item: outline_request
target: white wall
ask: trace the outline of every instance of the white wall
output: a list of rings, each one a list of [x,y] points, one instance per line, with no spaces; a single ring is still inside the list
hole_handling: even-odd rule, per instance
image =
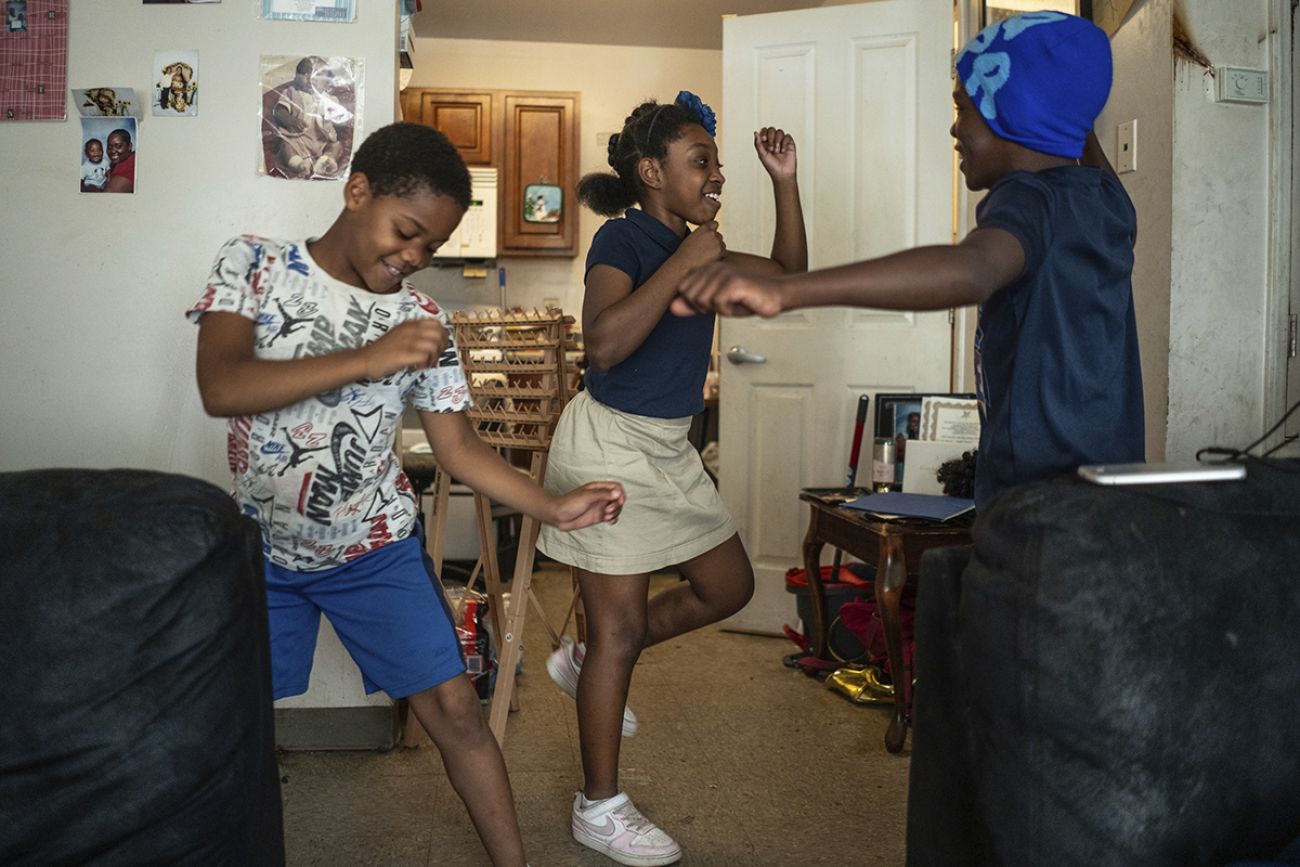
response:
[[[1141,351],[1146,419],[1146,448],[1148,460],[1160,460],[1165,452],[1168,412],[1168,358],[1169,342],[1171,219],[1174,194],[1172,173],[1173,103],[1173,63],[1171,54],[1172,0],[1152,0],[1139,7],[1112,39],[1114,82],[1108,103],[1094,127],[1100,141],[1113,165],[1117,162],[1117,125],[1136,118],[1139,138],[1137,171],[1120,175],[1138,214],[1138,230],[1133,279],[1133,288]]]
[[[1210,445],[1246,446],[1274,421],[1265,417],[1264,341],[1269,334],[1280,334],[1280,323],[1266,322],[1269,254],[1269,106],[1214,103],[1205,92],[1212,79],[1204,68],[1188,61],[1177,61],[1174,69],[1172,186],[1175,191],[1172,225],[1169,349],[1169,415],[1167,451],[1170,458],[1191,459],[1198,448]],[[1215,65],[1268,68],[1268,0],[1184,0],[1175,6],[1194,45]]]
[[[195,329],[182,314],[201,292],[218,245],[240,231],[300,237],[326,229],[340,207],[341,185],[333,182],[296,182],[259,177],[259,54],[339,54],[366,59],[363,134],[394,120],[396,5],[365,0],[354,24],[313,24],[261,21],[249,0],[197,5],[144,5],[138,0],[73,0],[70,13],[68,87],[123,85],[147,95],[155,49],[198,48],[200,60],[199,115],[195,118],[145,118],[140,122],[135,195],[78,193],[80,130],[70,99],[67,122],[0,122],[0,148],[8,168],[0,177],[0,235],[6,239],[2,286],[6,299],[0,321],[0,470],[58,466],[153,468],[191,474],[225,485],[224,425],[204,416],[193,379]]]
[[[721,105],[721,51],[454,39],[417,39],[413,61],[415,67],[410,86],[419,87],[580,91],[581,97],[579,173],[608,169],[607,154],[597,135],[619,131],[632,108],[649,97],[670,102],[682,88],[692,90],[716,108]],[[580,317],[585,259],[591,238],[605,219],[581,207],[578,231],[578,254],[575,258],[503,257],[499,263],[507,269],[507,304],[525,307],[540,306],[544,298],[557,298],[565,311]],[[456,269],[433,269],[418,277],[416,283],[438,300],[481,299],[480,303],[495,303],[496,293],[494,274],[485,281],[462,278]],[[720,118],[719,137],[726,134],[726,118]]]
[[[1174,21],[1180,20],[1194,46],[1211,64],[1268,68],[1270,56],[1268,0],[1148,0],[1138,3],[1112,39],[1116,76],[1110,100],[1097,125],[1098,136],[1114,160],[1116,124],[1138,119],[1138,170],[1121,176],[1137,208],[1139,223],[1134,282],[1146,391],[1148,459],[1191,459],[1199,448],[1209,445],[1245,446],[1273,422],[1265,417],[1270,385],[1265,378],[1265,344],[1283,325],[1269,320],[1268,299],[1269,107],[1214,103],[1206,94],[1206,69],[1173,52]]]
[[[225,484],[223,425],[203,416],[193,381],[193,329],[180,315],[200,290],[218,244],[239,231],[300,236],[325,229],[338,208],[339,184],[278,181],[257,176],[257,58],[262,53],[352,54],[367,59],[364,129],[372,130],[393,119],[395,14],[388,3],[366,0],[352,26],[257,21],[249,3],[144,6],[136,0],[74,2],[70,22],[69,87],[121,84],[147,89],[154,49],[184,47],[200,50],[201,106],[197,119],[145,118],[141,125],[136,195],[78,194],[78,123],[0,123],[0,147],[10,168],[0,179],[0,226],[7,248],[0,284],[8,298],[0,325],[0,471],[45,466],[144,467],[185,472]],[[1115,123],[1137,117],[1140,131],[1139,171],[1123,178],[1138,208],[1140,229],[1135,285],[1147,388],[1149,457],[1182,456],[1209,442],[1243,443],[1264,429],[1263,343],[1275,325],[1263,320],[1268,114],[1263,108],[1212,104],[1205,98],[1199,69],[1170,61],[1171,19],[1176,8],[1199,46],[1215,64],[1267,66],[1267,0],[1145,0],[1115,35],[1116,83],[1098,133],[1113,157]],[[582,171],[605,168],[596,134],[617,130],[630,107],[646,96],[668,99],[684,86],[720,104],[721,52],[437,39],[418,42],[414,85],[581,90]],[[555,296],[573,313],[580,309],[582,262],[600,218],[582,211],[579,257],[569,259],[507,259],[511,303],[527,306]],[[441,271],[433,280],[462,280]]]

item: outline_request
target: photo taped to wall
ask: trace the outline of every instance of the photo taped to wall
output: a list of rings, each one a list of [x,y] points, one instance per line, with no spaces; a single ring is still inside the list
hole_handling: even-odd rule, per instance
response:
[[[358,58],[284,55],[262,56],[260,63],[262,159],[259,172],[274,177],[309,180],[340,180],[347,177],[354,140],[360,140],[359,117],[362,105],[364,61]]]
[[[71,90],[80,115],[84,117],[113,117],[134,116],[136,112],[136,100],[133,88],[100,86]]]
[[[193,49],[184,50],[168,49],[155,52],[153,70],[155,81],[151,102],[153,116],[195,116],[199,113],[197,100],[199,87],[198,66],[198,51]]]
[[[136,119],[130,116],[120,117],[81,117],[80,192],[109,192],[134,193],[136,150],[138,144]]]
[[[27,0],[5,0],[5,31],[9,33],[25,33],[27,29]]]
[[[351,22],[355,19],[355,0],[262,0],[262,17],[269,20],[283,20],[346,23]]]

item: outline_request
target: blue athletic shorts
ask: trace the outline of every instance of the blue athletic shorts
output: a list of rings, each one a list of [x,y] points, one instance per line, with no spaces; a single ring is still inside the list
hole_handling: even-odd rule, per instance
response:
[[[321,613],[325,615],[361,670],[367,695],[381,689],[394,699],[403,698],[444,682],[466,671],[449,609],[439,588],[435,586],[419,537],[413,536],[368,553],[344,565],[320,571],[296,572],[267,562],[265,566],[274,696],[278,699],[307,692]]]

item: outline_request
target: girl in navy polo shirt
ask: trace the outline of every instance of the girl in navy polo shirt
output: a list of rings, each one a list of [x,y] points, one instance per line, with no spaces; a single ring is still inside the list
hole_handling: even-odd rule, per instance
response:
[[[623,483],[627,497],[620,522],[558,535],[544,528],[537,545],[551,558],[575,566],[588,621],[587,647],[566,640],[546,663],[551,676],[577,702],[585,787],[575,798],[571,822],[575,839],[626,865],[663,865],[680,859],[681,847],[637,811],[617,782],[620,735],[634,735],[638,721],[625,704],[633,668],[643,648],[729,616],[746,604],[753,592],[753,571],[735,528],[687,435],[692,417],[703,409],[703,386],[710,359],[715,316],[676,317],[668,311],[679,283],[691,271],[721,259],[748,273],[773,276],[807,269],[807,247],[796,178],[795,142],[785,131],[768,127],[753,134],[756,154],[773,181],[777,221],[770,259],[727,250],[716,221],[724,179],[718,159],[713,111],[685,90],[670,104],[645,103],[637,107],[607,147],[612,173],[590,173],[578,183],[578,198],[595,212],[612,217],[596,234],[587,257],[583,325],[587,362],[585,388],[565,408],[549,450],[547,489],[566,490],[589,479],[611,477]],[[675,566],[685,581],[647,600],[649,573]]]

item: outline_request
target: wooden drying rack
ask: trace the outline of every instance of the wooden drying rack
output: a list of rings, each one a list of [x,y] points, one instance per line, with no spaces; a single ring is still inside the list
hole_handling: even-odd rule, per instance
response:
[[[465,411],[480,438],[491,446],[530,453],[529,476],[539,485],[544,482],[547,454],[556,423],[573,390],[565,354],[571,347],[566,333],[574,318],[554,309],[506,314],[499,310],[451,314],[455,340],[474,405]],[[531,586],[540,521],[528,515],[523,516],[508,609],[492,534],[491,502],[486,496],[474,491],[476,522],[480,555],[466,589],[482,574],[497,651],[497,674],[488,722],[499,743],[503,741],[508,712],[519,708],[514,686],[527,605],[535,606],[555,648],[574,613],[578,600],[576,591],[560,629],[552,628]],[[433,504],[429,518],[429,552],[440,575],[450,482],[447,474],[439,470],[432,485]],[[416,743],[422,734],[414,715],[407,716],[405,743]]]

